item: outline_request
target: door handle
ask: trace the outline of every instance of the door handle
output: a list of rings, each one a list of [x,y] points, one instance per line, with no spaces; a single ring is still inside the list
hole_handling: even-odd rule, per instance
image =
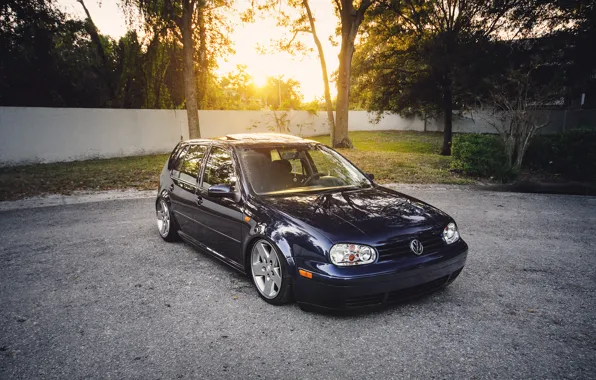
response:
[[[172,183],[169,187],[169,191],[172,192],[174,191],[174,184]]]
[[[199,205],[201,205],[203,201],[203,199],[201,195],[197,195],[196,198],[196,203]]]

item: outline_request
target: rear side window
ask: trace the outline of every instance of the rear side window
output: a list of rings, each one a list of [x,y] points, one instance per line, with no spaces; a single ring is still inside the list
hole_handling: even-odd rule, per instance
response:
[[[186,146],[186,145],[182,143],[179,143],[174,149],[171,154],[168,161],[168,170],[172,170],[175,166],[182,150],[187,147]]]
[[[234,170],[232,157],[229,151],[218,147],[212,147],[203,175],[202,188],[207,189],[213,185],[220,184],[235,185],[236,179]]]
[[[177,169],[179,172],[179,179],[191,183],[196,184],[198,176],[207,148],[206,146],[202,145],[191,145],[188,150],[184,152],[184,155],[179,162],[179,165]]]
[[[184,146],[180,151],[176,158],[175,159],[172,166],[173,168],[173,176],[177,178],[179,177],[179,173],[181,168],[184,161],[184,159],[188,150],[188,146]]]

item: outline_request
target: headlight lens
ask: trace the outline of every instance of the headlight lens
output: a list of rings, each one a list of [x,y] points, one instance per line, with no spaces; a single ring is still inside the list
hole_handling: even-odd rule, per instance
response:
[[[368,264],[373,262],[377,259],[377,254],[374,248],[365,245],[351,244],[335,244],[330,251],[330,258],[332,263],[339,266],[346,266]]]
[[[459,235],[456,224],[452,222],[447,225],[443,231],[443,237],[445,241],[447,244],[451,244],[455,242],[459,239]]]

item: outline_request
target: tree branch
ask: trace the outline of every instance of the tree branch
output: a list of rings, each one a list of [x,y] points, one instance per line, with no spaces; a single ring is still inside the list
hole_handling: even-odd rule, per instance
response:
[[[339,1],[339,0],[334,0],[338,11],[341,15],[342,9],[341,5]]]

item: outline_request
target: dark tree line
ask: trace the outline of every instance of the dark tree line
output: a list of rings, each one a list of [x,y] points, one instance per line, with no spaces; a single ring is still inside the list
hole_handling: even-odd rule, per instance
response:
[[[389,111],[401,114],[443,118],[444,138],[442,154],[449,155],[451,151],[452,124],[453,112],[475,107],[480,103],[493,102],[495,90],[510,89],[509,96],[516,97],[519,75],[529,75],[528,89],[538,94],[545,88],[559,90],[548,94],[552,99],[564,97],[568,104],[578,99],[596,65],[594,58],[594,23],[596,19],[594,1],[544,0],[508,0],[496,1],[474,0],[378,0],[369,12],[363,24],[363,36],[355,52],[352,106],[378,112]]]
[[[184,103],[181,47],[165,38],[152,37],[143,47],[135,31],[131,31],[117,41],[107,36],[102,35],[92,38],[91,28],[95,28],[90,19],[83,21],[70,19],[47,0],[10,0],[0,5],[0,105],[10,106],[143,108],[181,108]]]

